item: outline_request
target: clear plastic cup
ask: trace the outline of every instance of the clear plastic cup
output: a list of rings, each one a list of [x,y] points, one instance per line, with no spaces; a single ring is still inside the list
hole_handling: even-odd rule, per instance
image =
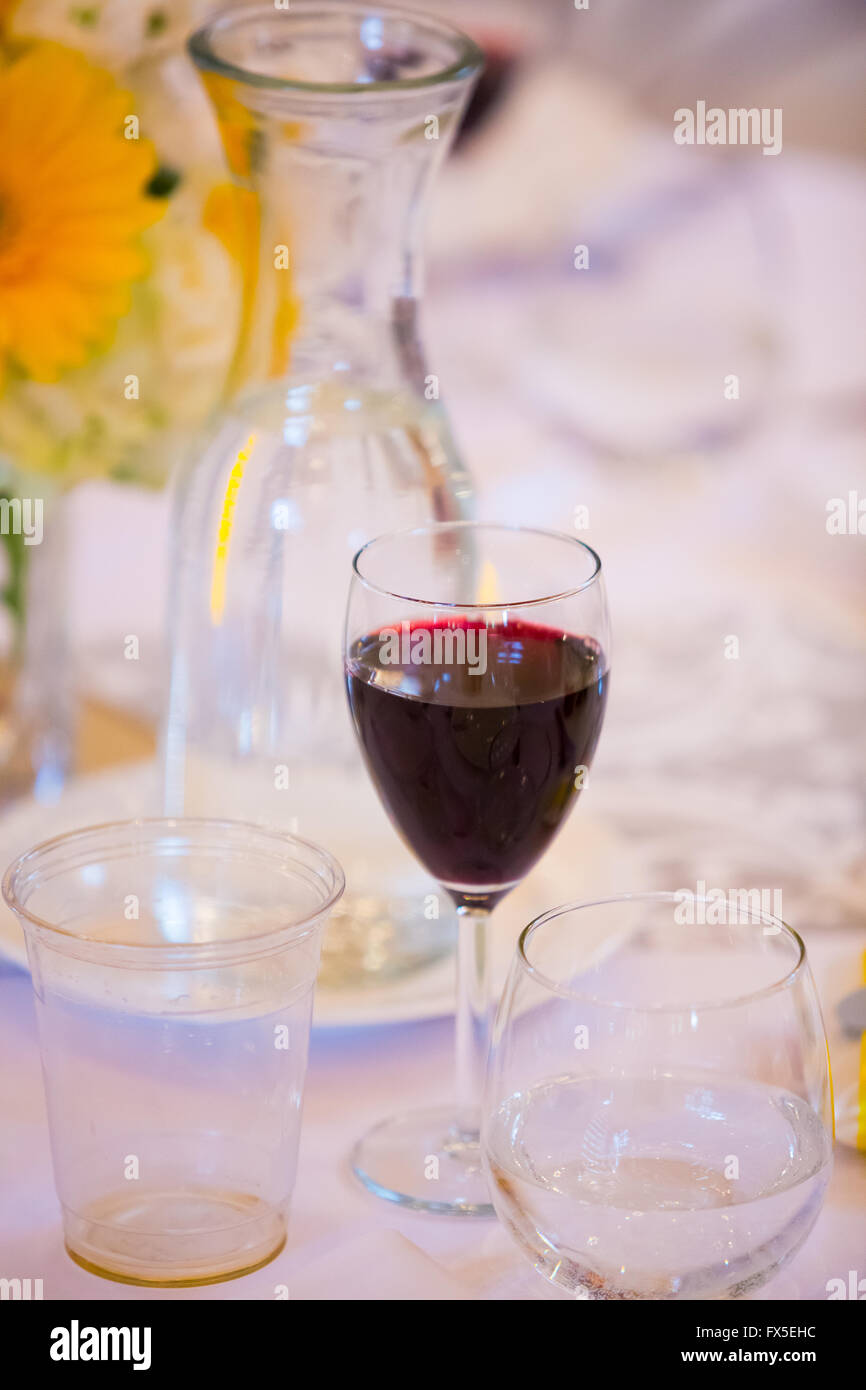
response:
[[[68,1253],[88,1271],[123,1282],[162,1286],[205,1284],[244,1274],[270,1261],[285,1244],[289,1204],[295,1177],[312,1006],[322,927],[344,888],[343,871],[329,853],[297,837],[234,821],[162,819],[108,824],[61,836],[22,854],[5,873],[2,893],[24,928],[36,999],[54,1169]]]

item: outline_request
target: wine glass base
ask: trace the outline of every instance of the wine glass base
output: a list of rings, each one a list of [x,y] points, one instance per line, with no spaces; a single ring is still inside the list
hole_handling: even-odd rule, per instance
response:
[[[357,1142],[351,1154],[351,1164],[354,1174],[365,1187],[377,1196],[412,1210],[456,1216],[494,1216],[477,1140],[463,1138],[454,1130],[453,1111],[443,1107],[414,1112],[379,1123]]]

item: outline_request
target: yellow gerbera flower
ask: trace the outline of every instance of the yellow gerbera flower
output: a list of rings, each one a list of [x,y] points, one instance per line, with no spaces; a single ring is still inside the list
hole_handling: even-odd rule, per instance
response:
[[[146,273],[147,262],[140,244],[140,232],[162,214],[164,201],[146,195],[146,186],[157,165],[152,143],[137,137],[133,97],[117,86],[113,78],[75,51],[47,41],[37,43],[0,71],[0,380],[10,360],[36,381],[52,381],[110,342],[119,318],[129,310],[131,283]]]
[[[0,0],[0,32],[1,34],[18,0]]]

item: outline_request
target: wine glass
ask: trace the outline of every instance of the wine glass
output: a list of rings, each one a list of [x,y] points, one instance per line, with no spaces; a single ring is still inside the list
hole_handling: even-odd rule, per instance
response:
[[[346,622],[345,661],[349,705],[365,761],[387,813],[409,847],[452,900],[458,915],[457,1106],[416,1112],[380,1123],[354,1147],[354,1173],[375,1194],[415,1209],[460,1214],[493,1214],[479,1152],[480,1097],[488,1049],[490,1009],[487,926],[491,910],[531,869],[553,840],[577,799],[599,739],[607,694],[609,645],[607,608],[599,556],[580,540],[554,532],[471,522],[442,522],[373,539],[355,555]]]
[[[497,1214],[539,1272],[579,1299],[685,1299],[744,1296],[764,1283],[804,1242],[820,1211],[832,1164],[832,1097],[824,1024],[802,941],[787,925],[761,908],[753,892],[735,891],[722,901],[679,893],[639,894],[556,908],[535,919],[522,933],[497,1016],[485,1094],[484,1157]]]

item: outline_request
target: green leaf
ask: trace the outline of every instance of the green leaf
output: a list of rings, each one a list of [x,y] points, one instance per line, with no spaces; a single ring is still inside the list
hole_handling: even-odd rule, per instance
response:
[[[98,24],[100,17],[100,9],[98,5],[89,6],[73,7],[69,10],[69,16],[72,21],[79,24],[82,28],[93,28]]]
[[[16,638],[16,647],[18,647],[23,637],[26,604],[27,552],[24,535],[11,530],[4,534],[0,530],[0,544],[6,552],[8,569],[6,583],[0,591],[0,599],[5,605],[14,621]],[[3,492],[0,496],[4,500],[11,501],[14,494]]]
[[[146,18],[145,29],[145,33],[147,37],[155,37],[163,33],[168,26],[168,17],[164,10],[157,9],[150,12]]]
[[[181,172],[169,166],[161,165],[156,171],[147,185],[145,191],[149,196],[159,198],[167,198],[175,191],[182,179]]]

